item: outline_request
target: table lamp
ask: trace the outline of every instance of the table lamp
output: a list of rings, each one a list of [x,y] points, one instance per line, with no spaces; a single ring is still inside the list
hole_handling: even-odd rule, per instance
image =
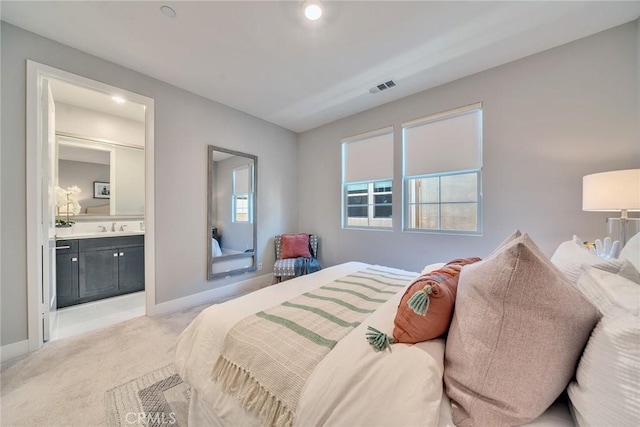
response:
[[[619,240],[624,247],[628,239],[640,231],[640,218],[628,218],[628,211],[640,211],[640,169],[630,169],[591,174],[583,177],[583,211],[621,212],[620,218],[607,218],[609,236],[614,240]]]

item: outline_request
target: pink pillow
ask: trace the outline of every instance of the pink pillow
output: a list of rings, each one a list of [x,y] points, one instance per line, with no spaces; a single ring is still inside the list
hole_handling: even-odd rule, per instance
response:
[[[580,357],[592,331],[600,317],[597,310],[566,278],[549,260],[526,233],[505,244],[483,261],[466,266],[460,273],[453,317],[446,342],[444,372],[445,391],[451,400],[454,425],[461,427],[496,426],[511,426],[525,424],[538,417],[554,402],[574,376]]]
[[[282,250],[281,257],[282,259],[303,257],[312,258],[309,249],[309,238],[308,234],[300,233],[302,234],[290,235],[285,234],[281,236],[282,242]]]

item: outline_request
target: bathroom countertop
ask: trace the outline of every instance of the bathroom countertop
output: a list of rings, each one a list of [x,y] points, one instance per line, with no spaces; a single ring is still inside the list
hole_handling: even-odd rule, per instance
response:
[[[56,236],[56,240],[70,240],[81,239],[96,238],[115,237],[134,236],[139,235],[143,235],[146,233],[143,231],[117,231],[115,232],[100,232],[82,233],[78,233],[66,235],[62,235]]]

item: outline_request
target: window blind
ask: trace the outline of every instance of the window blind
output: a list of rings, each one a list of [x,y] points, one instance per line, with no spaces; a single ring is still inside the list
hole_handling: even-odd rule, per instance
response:
[[[481,104],[472,105],[415,121],[403,123],[404,160],[405,176],[414,176],[456,171],[480,169],[482,165],[482,115]]]
[[[234,169],[234,194],[240,194],[247,193],[251,192],[250,171],[251,165],[245,165]]]
[[[344,183],[361,182],[368,182],[383,179],[393,179],[393,135],[392,128],[386,128],[378,131],[343,140]]]

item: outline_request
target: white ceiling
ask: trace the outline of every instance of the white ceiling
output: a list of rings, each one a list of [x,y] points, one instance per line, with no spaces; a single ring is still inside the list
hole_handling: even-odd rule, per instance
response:
[[[162,2],[144,1],[22,2],[2,1],[2,20],[243,111],[297,132],[303,131],[456,79],[557,46],[636,19],[640,16],[640,1],[566,2],[539,2],[325,1],[325,14],[318,22],[303,20],[299,1],[170,1]],[[397,83],[397,87],[375,94],[369,94],[369,88],[390,79]],[[167,18],[159,10],[166,3],[178,12],[175,18]]]

